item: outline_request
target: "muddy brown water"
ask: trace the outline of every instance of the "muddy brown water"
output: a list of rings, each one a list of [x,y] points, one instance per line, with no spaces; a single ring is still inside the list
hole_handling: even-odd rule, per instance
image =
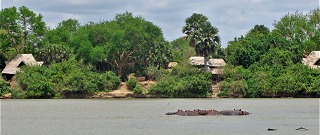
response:
[[[225,135],[253,134],[260,135],[267,134],[314,135],[319,135],[319,99],[41,99],[29,100],[1,100],[1,135],[74,135],[103,135],[107,134],[114,135],[121,135],[125,134],[136,135],[161,135],[165,134],[186,135],[210,134]],[[249,112],[253,114],[242,116],[169,116],[164,114],[179,109],[185,110],[200,109],[211,109],[220,110],[241,109]],[[305,131],[295,130],[300,127],[309,129]],[[278,130],[272,131],[268,131],[269,128]]]

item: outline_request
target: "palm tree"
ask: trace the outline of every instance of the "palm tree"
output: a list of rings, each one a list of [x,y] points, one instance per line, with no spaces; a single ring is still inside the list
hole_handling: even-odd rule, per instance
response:
[[[220,44],[220,38],[217,34],[219,30],[215,27],[211,25],[211,24],[206,17],[201,14],[196,14],[195,12],[192,16],[186,19],[186,24],[183,28],[182,32],[186,34],[186,38],[190,39],[190,45],[194,47],[196,51],[197,55],[200,55],[204,57],[204,65],[205,71],[208,71],[208,67],[207,63],[208,59],[208,56],[214,52],[215,52],[215,48]]]

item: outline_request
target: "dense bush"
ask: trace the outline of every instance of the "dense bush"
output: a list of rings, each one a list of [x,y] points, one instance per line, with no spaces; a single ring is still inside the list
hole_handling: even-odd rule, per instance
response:
[[[21,70],[24,72],[18,72],[17,76],[19,84],[22,90],[26,91],[26,98],[51,98],[55,96],[59,96],[64,92],[62,91],[89,93],[103,91],[108,91],[117,87],[120,83],[120,79],[114,73],[110,71],[103,73],[94,72],[90,66],[83,66],[72,59],[70,60],[53,64],[48,67],[42,66],[25,67]],[[20,95],[19,97],[24,97]]]
[[[50,78],[47,77],[48,73],[47,71],[48,71],[46,67],[36,66],[32,66],[34,67],[25,67],[23,68],[23,72],[19,72],[17,75],[18,82],[22,89],[26,91],[26,98],[50,98],[54,96],[55,94],[55,92],[53,88],[53,84],[50,79]]]
[[[104,75],[104,77],[105,77],[107,81],[106,84],[106,88],[110,90],[116,89],[119,85],[120,83],[120,79],[115,73],[111,71],[107,71]]]
[[[5,81],[0,78],[0,96],[8,92],[9,90],[8,83],[5,82]]]
[[[222,92],[223,93],[219,95],[225,97],[245,97],[246,95],[247,84],[245,80],[240,80],[236,81],[232,81],[226,82],[228,81],[222,81],[219,85],[220,88]]]
[[[23,99],[27,98],[26,93],[26,91],[22,90],[18,88],[19,89],[10,89],[10,93],[12,93],[12,98],[17,99]]]
[[[138,84],[138,80],[137,82],[136,78],[133,77],[129,79],[127,83],[127,86],[129,90],[133,90],[136,86]]]
[[[140,84],[138,83],[137,83],[133,90],[133,93],[136,94],[142,94],[143,90]]]
[[[250,66],[249,69],[245,69],[240,66],[233,68],[227,67],[225,68],[224,81],[220,82],[219,86],[222,91],[220,95],[230,97],[249,97],[253,98],[266,97],[320,97],[320,84],[319,80],[320,73],[320,69],[313,69],[300,63],[294,64],[292,63],[287,66],[282,66],[283,62],[279,61],[282,64],[275,64],[271,66],[267,64],[256,63]]]
[[[165,69],[161,68],[160,71],[157,67],[153,66],[149,66],[151,67],[148,67],[147,71],[148,79],[153,81],[159,79],[164,76],[169,74],[169,71]]]
[[[164,97],[207,97],[208,92],[211,88],[211,84],[210,82],[211,78],[211,74],[210,73],[206,73],[195,68],[191,67],[182,67],[176,66],[170,74],[169,76],[166,76],[162,78],[154,85],[150,88],[149,93],[157,96]]]

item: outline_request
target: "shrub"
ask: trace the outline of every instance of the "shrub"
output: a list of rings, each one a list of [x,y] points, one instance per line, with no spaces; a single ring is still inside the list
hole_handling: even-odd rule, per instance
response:
[[[54,90],[53,89],[53,84],[49,81],[45,80],[41,81],[39,79],[37,83],[32,83],[28,84],[28,86],[26,90],[26,94],[27,98],[52,98],[55,94]]]
[[[151,80],[159,80],[160,78],[164,78],[166,76],[170,74],[171,73],[167,70],[161,68],[159,71],[158,68],[154,66],[151,66],[147,68],[148,72],[147,70],[148,79]]]
[[[2,95],[8,92],[9,91],[8,82],[7,84],[4,80],[0,79],[0,95]]]
[[[154,94],[158,96],[165,97],[206,97],[208,93],[208,92],[211,88],[210,79],[211,79],[211,75],[210,73],[206,73],[195,68],[189,67],[177,67],[179,68],[174,68],[174,69],[171,73],[171,75],[158,81],[156,85],[154,85],[149,89],[149,93]]]
[[[26,91],[19,89],[10,89],[10,93],[12,93],[12,98],[17,99],[23,99],[27,98],[26,93]]]
[[[247,84],[245,80],[239,80],[237,81],[228,81],[230,82],[224,81],[220,82],[219,86],[221,90],[228,93],[228,97],[244,97],[246,96]]]
[[[120,83],[120,79],[115,73],[111,71],[107,71],[104,75],[106,79],[107,83],[106,81],[106,88],[110,90],[116,89],[119,85]]]
[[[23,72],[18,72],[17,77],[18,82],[22,89],[26,91],[26,98],[50,98],[54,96],[55,94],[55,92],[53,88],[53,84],[50,79],[50,78],[46,76],[48,71],[49,70],[45,67],[38,66],[34,66],[32,67],[25,67],[23,68]]]
[[[129,90],[133,90],[136,86],[137,84],[138,86],[138,81],[133,77],[134,78],[130,78],[127,83],[128,88]]]
[[[133,93],[136,94],[142,94],[142,86],[141,88],[140,84],[137,83],[134,89],[133,88]]]
[[[106,78],[104,74],[94,73],[96,72],[91,72],[90,74],[90,78],[87,79],[89,79],[88,84],[88,91],[91,92],[97,92],[106,91],[107,87],[106,89],[107,82]]]

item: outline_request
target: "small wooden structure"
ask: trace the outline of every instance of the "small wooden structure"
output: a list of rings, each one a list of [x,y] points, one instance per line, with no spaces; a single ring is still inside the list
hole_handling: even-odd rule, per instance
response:
[[[303,58],[302,62],[303,64],[311,67],[312,68],[320,68],[320,51],[313,51],[305,58]]]
[[[44,63],[42,62],[37,62],[33,56],[32,54],[17,54],[15,58],[9,62],[7,64],[6,62],[6,67],[3,69],[2,74],[3,77],[6,81],[11,80],[12,77],[19,71],[20,71],[20,67],[25,65],[30,66],[41,65]]]

